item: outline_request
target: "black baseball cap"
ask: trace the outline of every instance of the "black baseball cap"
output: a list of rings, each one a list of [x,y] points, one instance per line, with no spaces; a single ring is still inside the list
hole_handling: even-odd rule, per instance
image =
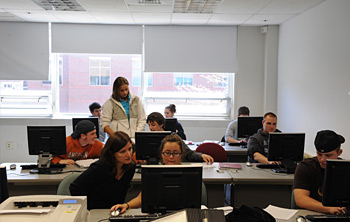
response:
[[[345,138],[342,136],[338,134],[333,131],[329,130],[324,130],[317,132],[317,134],[314,143],[316,148],[318,152],[325,153],[330,152],[334,150],[340,146],[341,144],[345,142]]]
[[[73,133],[71,135],[73,139],[77,138],[82,134],[87,134],[87,133],[92,131],[96,129],[96,128],[95,124],[88,120],[83,120],[79,122],[78,122]]]

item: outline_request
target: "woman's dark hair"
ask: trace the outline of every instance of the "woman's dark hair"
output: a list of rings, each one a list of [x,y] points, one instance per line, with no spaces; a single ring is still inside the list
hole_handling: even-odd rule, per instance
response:
[[[119,151],[124,147],[126,146],[129,141],[133,146],[133,144],[129,136],[125,133],[121,131],[117,131],[109,137],[100,153],[100,159],[105,163],[108,165],[113,167],[113,171],[110,173],[114,176],[118,175],[117,174],[116,163],[116,159],[114,156],[115,153]],[[134,162],[130,163],[132,164],[127,164],[123,165],[123,170],[127,170],[133,166]]]
[[[127,79],[123,77],[117,77],[114,82],[113,85],[113,89],[112,98],[120,102],[121,100],[119,92],[120,87],[123,85],[129,85],[129,83]]]
[[[170,104],[170,105],[165,107],[165,108],[170,110],[170,112],[175,113],[176,113],[176,108],[175,104]]]
[[[161,113],[157,112],[151,112],[153,113],[149,114],[146,120],[147,123],[151,123],[155,122],[159,125],[164,125],[165,121],[165,119]]]
[[[181,138],[176,134],[172,134],[167,136],[161,141],[161,143],[159,151],[160,158],[162,161],[162,155],[161,155],[165,144],[168,142],[174,142],[178,144],[180,148],[182,155],[184,155],[184,150],[182,144],[183,142]]]

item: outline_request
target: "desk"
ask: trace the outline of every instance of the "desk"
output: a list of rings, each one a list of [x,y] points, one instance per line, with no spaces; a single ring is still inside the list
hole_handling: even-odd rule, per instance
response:
[[[96,210],[91,210],[89,215],[88,218],[88,222],[95,222],[99,221],[103,219],[108,219],[110,214],[109,211],[109,209],[94,209]],[[294,222],[296,221],[296,217],[300,215],[303,216],[305,216],[311,214],[321,214],[312,211],[306,210],[298,210],[298,212],[292,217],[288,220],[286,220],[276,219],[276,222]],[[130,209],[125,212],[126,215],[140,215],[142,214],[140,209]]]
[[[231,146],[227,144],[226,142],[224,146],[221,146],[226,150],[228,158],[228,162],[234,162],[243,163],[247,162],[247,148],[242,148],[239,146]],[[194,144],[190,145],[188,145],[189,148],[194,151],[196,150],[198,146],[197,144],[200,144],[200,142],[194,142]]]
[[[241,170],[226,170],[232,176],[232,180],[230,202],[232,206],[240,207],[243,204],[249,206],[256,206],[261,208],[265,208],[270,204],[277,206],[286,208],[290,208],[292,187],[294,178],[294,174],[290,174],[274,173],[269,169],[263,169],[257,168],[255,163],[252,167],[248,167],[244,163]]]
[[[63,173],[59,174],[54,174],[50,175],[46,174],[30,174],[28,170],[22,170],[21,165],[36,164],[34,163],[16,163],[16,170],[10,170],[10,165],[13,163],[5,163],[0,165],[6,165],[9,190],[10,196],[29,195],[46,194],[56,194],[58,186],[62,179],[68,175],[73,173],[69,171],[83,171],[85,170],[73,165],[70,165],[63,169]]]
[[[228,172],[224,171],[222,173],[218,173],[217,171],[219,167],[219,163],[215,163],[212,165],[206,166],[206,163],[188,163],[184,162],[183,164],[199,165],[203,165],[203,181],[206,185],[208,201],[208,207],[217,207],[224,206],[224,195],[225,197],[224,188],[224,184],[231,184],[232,180],[231,176]],[[129,191],[125,200],[129,200],[134,197],[140,192],[141,188],[141,174],[136,172],[132,181],[133,189]]]
[[[20,166],[27,163],[14,163],[17,165],[16,170],[9,170],[10,163],[4,163],[7,169],[7,173],[10,196],[44,194],[56,194],[58,186],[63,178],[72,173],[71,171],[83,171],[86,169],[82,169],[74,165],[68,165],[63,171],[67,173],[49,175],[41,174],[30,174],[28,170],[22,170]],[[203,181],[206,185],[208,197],[208,207],[218,207],[224,205],[224,184],[231,184],[232,178],[228,172],[218,173],[217,171],[218,167],[218,163],[215,163],[211,166],[205,166],[204,163],[203,172]],[[127,201],[136,196],[141,191],[141,174],[136,172],[131,183],[133,187],[127,195],[126,200]],[[202,163],[187,163],[190,164],[198,164],[202,165]]]

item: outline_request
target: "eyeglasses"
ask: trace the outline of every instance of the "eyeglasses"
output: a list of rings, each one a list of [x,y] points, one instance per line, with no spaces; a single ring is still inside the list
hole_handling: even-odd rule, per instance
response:
[[[167,157],[171,156],[171,155],[175,157],[179,157],[181,154],[182,153],[176,152],[173,153],[169,152],[162,152],[163,155]]]

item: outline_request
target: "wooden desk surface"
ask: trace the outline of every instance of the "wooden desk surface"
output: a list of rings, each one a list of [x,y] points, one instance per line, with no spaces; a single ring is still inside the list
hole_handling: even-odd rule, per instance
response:
[[[242,169],[236,170],[227,170],[227,172],[231,175],[233,184],[267,184],[288,185],[292,185],[293,183],[294,178],[294,174],[276,173],[275,173],[270,169],[263,169],[257,168],[255,163],[252,167],[247,167],[245,163],[241,163]]]

